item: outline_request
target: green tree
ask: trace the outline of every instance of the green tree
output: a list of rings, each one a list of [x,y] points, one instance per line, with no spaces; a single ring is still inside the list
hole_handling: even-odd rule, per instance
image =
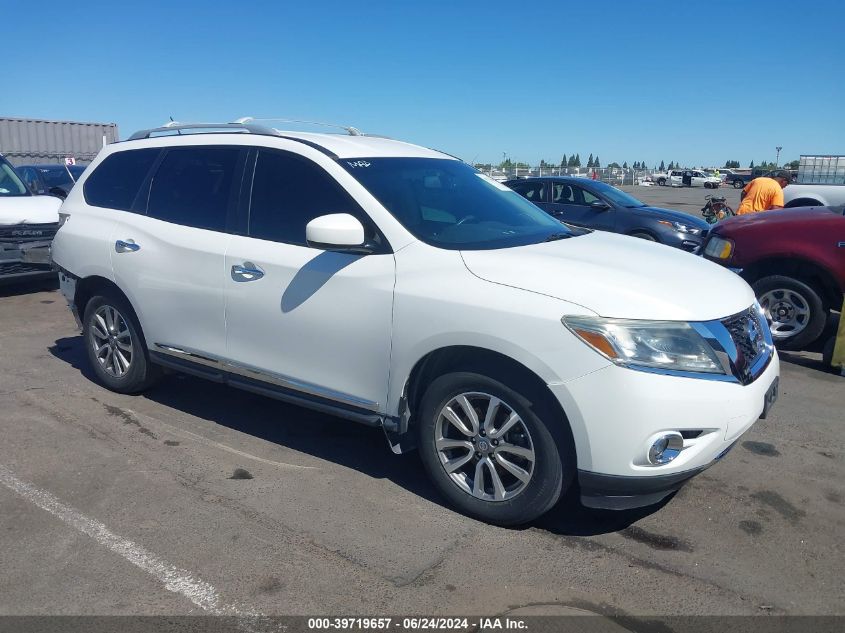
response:
[[[784,168],[789,169],[795,170],[799,169],[799,164],[800,166],[799,160],[794,160],[790,162],[783,165]]]
[[[594,160],[593,165],[593,166],[595,169],[599,169],[601,166],[600,161],[598,156],[597,154]]]
[[[611,168],[616,168],[616,169],[620,168],[620,165],[616,162],[612,162],[606,167]]]
[[[754,168],[755,164],[754,166],[754,161],[752,160],[749,165],[749,168]]]
[[[592,153],[589,156],[588,160],[587,165],[588,168],[592,168],[594,165],[594,161]]]
[[[627,161],[624,161],[622,167],[624,169],[628,169],[628,166]]]
[[[575,163],[575,167],[581,167],[580,153],[576,153]]]
[[[663,160],[661,160],[661,162],[659,166],[659,171],[663,172],[664,170],[665,172],[666,168]]]
[[[570,155],[567,165],[569,167],[575,167],[575,155]]]
[[[640,166],[639,161],[635,161],[632,166],[632,167],[634,170],[638,170]]]
[[[567,167],[568,163],[566,154],[563,154],[560,164],[560,167],[563,168]]]

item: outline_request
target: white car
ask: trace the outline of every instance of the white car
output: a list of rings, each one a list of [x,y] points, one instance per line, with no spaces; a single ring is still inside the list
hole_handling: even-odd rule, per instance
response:
[[[380,137],[279,131],[252,123],[218,124],[211,130],[196,126],[143,131],[103,150],[65,201],[53,252],[64,293],[81,322],[87,355],[99,382],[116,392],[135,393],[151,387],[163,366],[383,428],[395,453],[419,448],[427,472],[445,498],[466,514],[504,526],[526,522],[550,509],[577,479],[585,505],[624,509],[656,503],[724,455],[769,407],[777,393],[779,362],[766,321],[749,286],[729,270],[675,249],[624,236],[567,228],[513,191],[453,157],[425,148]]]
[[[52,196],[36,196],[28,189],[11,165],[4,157],[0,155],[0,284],[47,278],[55,279],[55,274],[50,263],[50,243],[58,227],[60,199]]]
[[[702,186],[705,188],[718,188],[722,182],[721,177],[712,176],[698,170],[673,170],[669,172],[669,184],[672,186],[684,186],[684,175],[688,173],[690,182],[687,186],[697,187]]]

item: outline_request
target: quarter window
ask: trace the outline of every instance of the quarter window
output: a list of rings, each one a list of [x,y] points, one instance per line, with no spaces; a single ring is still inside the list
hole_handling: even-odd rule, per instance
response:
[[[106,158],[86,180],[83,193],[87,204],[94,206],[129,211],[149,171],[159,154],[160,149],[149,149],[131,150],[115,153]]]
[[[267,150],[259,150],[255,170],[251,196],[248,235],[256,238],[306,246],[305,230],[308,222],[322,215],[340,213],[352,214],[367,225],[363,212],[351,198],[327,172],[311,161],[287,152]]]
[[[223,232],[226,228],[228,209],[234,204],[240,188],[233,186],[241,152],[240,147],[182,147],[168,150],[153,179],[149,197],[148,216],[176,224]]]

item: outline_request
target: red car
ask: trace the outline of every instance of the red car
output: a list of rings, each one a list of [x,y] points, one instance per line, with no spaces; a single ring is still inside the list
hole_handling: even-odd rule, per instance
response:
[[[714,225],[702,250],[704,256],[737,272],[752,286],[769,320],[774,341],[782,349],[803,349],[817,340],[824,330],[830,309],[841,309],[845,289],[845,216],[843,207],[807,207],[764,212],[732,218]]]

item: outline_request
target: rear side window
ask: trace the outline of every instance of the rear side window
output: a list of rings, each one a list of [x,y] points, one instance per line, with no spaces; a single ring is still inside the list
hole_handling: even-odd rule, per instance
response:
[[[239,186],[234,186],[239,170],[239,159],[242,150],[238,147],[187,147],[169,149],[157,170],[151,185],[147,214],[151,217],[176,224],[224,232],[227,222],[227,214],[239,192]]]
[[[305,231],[307,223],[317,217],[328,214],[350,213],[367,225],[367,221],[359,207],[331,176],[319,166],[309,160],[281,151],[259,150],[252,188],[248,235],[256,238],[306,246]]]
[[[94,206],[129,211],[149,171],[161,151],[157,148],[152,148],[118,152],[106,158],[86,180],[83,193],[87,204]]]

